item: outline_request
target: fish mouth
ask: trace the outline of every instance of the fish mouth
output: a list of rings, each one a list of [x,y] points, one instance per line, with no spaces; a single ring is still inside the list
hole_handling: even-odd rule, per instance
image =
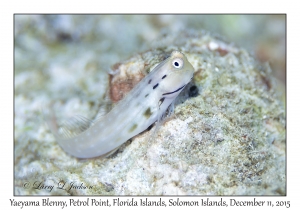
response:
[[[168,92],[161,95],[168,95],[173,94],[183,89],[186,85],[186,84],[176,90],[172,92]]]

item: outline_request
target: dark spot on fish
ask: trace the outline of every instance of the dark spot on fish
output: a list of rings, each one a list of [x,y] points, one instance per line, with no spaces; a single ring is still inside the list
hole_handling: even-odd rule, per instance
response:
[[[160,99],[159,101],[159,105],[160,107],[163,102],[164,102],[165,98],[164,97]]]
[[[154,88],[152,89],[156,89],[158,87],[159,83],[158,83],[152,87]]]
[[[146,98],[150,95],[148,94],[146,94],[145,97]]]
[[[151,78],[148,82],[148,84],[150,84],[152,80]]]
[[[198,87],[194,85],[195,86],[191,86],[189,90],[189,97],[196,97],[199,93]]]
[[[165,75],[161,78],[163,79],[166,78],[167,75]]]
[[[148,109],[144,112],[144,116],[148,119],[152,114],[151,109],[149,106]]]
[[[129,130],[129,132],[133,132],[137,127],[137,124],[134,124]]]

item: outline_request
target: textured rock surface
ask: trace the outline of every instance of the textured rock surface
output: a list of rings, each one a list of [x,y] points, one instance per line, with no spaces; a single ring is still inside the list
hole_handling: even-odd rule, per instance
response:
[[[112,68],[116,72],[124,72],[130,76],[130,80],[115,74],[109,87],[109,78],[103,71],[99,72],[102,66],[95,55],[87,53],[85,57],[72,61],[68,66],[61,63],[48,65],[45,53],[40,54],[40,63],[45,62],[45,67],[38,74],[34,71],[16,74],[15,84],[15,194],[22,195],[48,194],[55,195],[193,195],[285,195],[286,178],[285,173],[285,111],[281,96],[276,90],[276,81],[271,75],[271,69],[266,65],[260,64],[246,51],[205,32],[185,32],[165,36],[153,44],[151,49],[121,62]],[[185,54],[196,70],[193,81],[183,92],[178,100],[174,115],[167,119],[153,136],[154,126],[150,131],[146,131],[125,143],[115,155],[105,159],[92,159],[80,160],[67,155],[58,145],[45,125],[42,116],[41,109],[48,109],[51,103],[59,117],[63,119],[74,114],[80,114],[91,118],[95,117],[99,107],[105,97],[106,92],[123,95],[156,63],[162,60],[173,50],[179,50]],[[76,185],[85,185],[86,189],[69,189],[72,182]],[[41,188],[47,186],[54,186],[53,190],[33,188]],[[57,189],[64,185],[65,190]],[[71,48],[65,54],[71,53]]]

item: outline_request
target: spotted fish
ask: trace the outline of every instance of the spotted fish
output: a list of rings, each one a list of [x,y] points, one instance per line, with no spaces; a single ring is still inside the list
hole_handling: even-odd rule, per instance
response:
[[[109,155],[129,139],[147,129],[149,126],[162,117],[170,105],[187,84],[189,83],[193,76],[194,69],[183,53],[177,51],[173,51],[170,56],[159,64],[145,77],[107,114],[87,128],[82,129],[82,132],[74,136],[67,136],[63,137],[58,135],[58,130],[53,121],[49,125],[56,138],[59,145],[70,155],[80,158],[90,158]]]

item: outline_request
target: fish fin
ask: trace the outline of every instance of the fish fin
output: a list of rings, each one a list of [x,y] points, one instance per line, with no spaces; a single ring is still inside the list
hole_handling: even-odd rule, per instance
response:
[[[71,138],[78,135],[88,129],[93,123],[93,121],[86,118],[80,115],[76,115],[63,121],[60,125],[56,119],[56,117],[53,113],[50,123],[50,129],[54,135],[58,138]]]
[[[112,108],[112,103],[108,99],[104,99],[104,102],[99,106],[99,110],[96,115],[93,119],[89,119],[81,115],[77,115],[70,117],[63,121],[57,119],[56,115],[54,112],[54,106],[52,102],[47,110],[46,109],[42,107],[41,109],[42,115],[47,126],[55,137],[56,138],[62,139],[71,138],[76,136],[85,131],[93,125],[102,119]]]
[[[102,155],[101,157],[104,158],[108,158],[113,155],[113,154],[117,152],[117,150],[123,145],[120,145],[120,146],[114,149],[107,153]]]
[[[107,99],[108,100],[106,100],[102,103],[100,105],[97,113],[94,119],[93,118],[93,122],[94,124],[102,119],[104,115],[105,116],[108,112],[110,112],[113,107],[113,103]]]
[[[75,136],[83,132],[93,125],[93,121],[83,116],[79,115],[76,115],[66,120],[61,124],[59,130],[58,128],[58,133],[61,137],[70,138]]]
[[[41,107],[41,111],[43,119],[46,125],[51,132],[55,137],[56,139],[58,136],[58,126],[56,117],[53,110],[53,103],[52,103],[49,105],[52,107],[46,110],[45,110],[44,106]]]
[[[171,116],[175,115],[175,104],[176,98],[169,106],[166,111],[164,116],[164,120],[171,117]]]
[[[159,110],[159,112],[156,123],[155,122],[155,127],[154,129],[149,136],[149,138],[148,142],[151,142],[156,137],[159,130],[162,124],[169,118],[174,114],[175,106],[174,107],[175,101],[173,101],[169,106],[165,112],[163,112]]]
[[[61,123],[58,121],[53,109],[52,104],[51,107],[47,112],[43,109],[42,110],[43,117],[45,122],[46,122],[47,126],[55,137],[56,138],[64,138],[62,139],[74,137],[88,129],[89,127],[93,125],[93,121],[87,118],[80,115],[76,115],[65,120]]]

